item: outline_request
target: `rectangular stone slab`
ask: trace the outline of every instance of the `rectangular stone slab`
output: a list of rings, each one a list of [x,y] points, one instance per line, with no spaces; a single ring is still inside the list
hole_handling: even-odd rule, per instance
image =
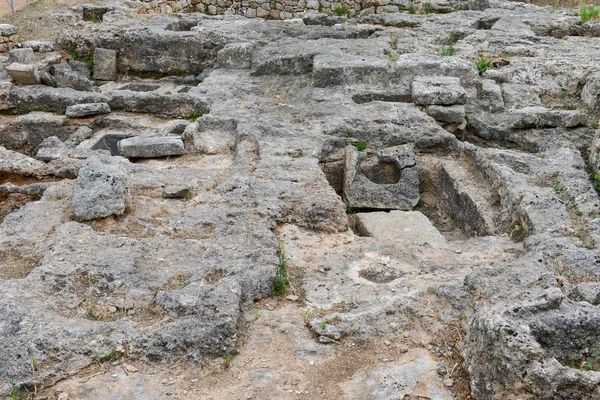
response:
[[[379,240],[396,242],[399,246],[403,243],[410,245],[419,245],[427,243],[432,246],[441,247],[447,246],[447,241],[423,213],[415,211],[396,211],[384,212],[358,213],[355,215],[357,227],[362,234]]]
[[[131,138],[121,140],[118,145],[120,155],[125,157],[142,158],[151,158],[185,154],[185,150],[183,142],[180,137],[133,137]]]

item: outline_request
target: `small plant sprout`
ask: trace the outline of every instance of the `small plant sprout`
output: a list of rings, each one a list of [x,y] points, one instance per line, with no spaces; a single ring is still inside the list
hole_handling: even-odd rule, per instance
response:
[[[420,11],[420,14],[424,15],[427,14],[432,14],[433,12],[432,7],[430,2],[426,2],[422,7]]]
[[[546,157],[546,154],[542,152],[539,152],[537,155],[538,158],[543,159]]]
[[[337,16],[344,16],[348,15],[349,10],[345,7],[344,6],[340,6],[334,10],[334,14]]]
[[[442,48],[442,52],[441,56],[453,56],[455,53],[454,45],[456,41],[455,38],[455,34],[456,33],[452,32],[451,33],[446,41],[446,45]]]
[[[397,49],[398,40],[398,36],[395,34],[394,33],[391,37],[391,44],[390,44],[392,49]]]
[[[562,87],[559,91],[559,97],[562,99],[564,99],[569,96],[569,92],[563,88]]]
[[[254,316],[255,320],[258,320],[260,316],[260,308],[256,306],[255,306],[253,310],[254,312]]]
[[[583,216],[583,211],[579,209],[576,210],[576,215],[579,216]]]
[[[227,369],[230,365],[233,357],[229,352],[227,349],[225,352],[224,358],[225,362],[225,366]]]
[[[321,325],[319,326],[323,329],[325,329],[327,325],[327,320],[322,320],[319,325]]]
[[[491,66],[492,62],[489,58],[485,57],[483,57],[476,60],[475,59],[475,64],[477,68],[480,75],[481,75],[488,70]]]
[[[305,325],[309,325],[310,319],[310,311],[311,310],[307,309],[302,313],[303,320]]]
[[[276,272],[274,280],[272,286],[272,295],[281,297],[286,294],[289,283],[287,271],[287,258],[285,254],[285,250],[284,246],[281,242],[277,253],[278,257],[278,263],[276,267]]]
[[[116,345],[113,345],[110,352],[99,358],[98,360],[100,363],[104,363],[112,361],[116,358]]]
[[[594,129],[598,129],[599,125],[599,123],[595,121],[590,123],[590,128]]]
[[[184,282],[181,285],[181,287],[182,289],[186,287],[191,284],[191,280],[190,282],[189,280]]]
[[[13,400],[21,400],[21,398],[19,394],[19,388],[14,380],[13,379],[10,383],[11,389],[9,396],[10,399]]]
[[[351,143],[355,148],[360,151],[364,151],[367,147],[367,144],[364,142],[359,140]]]

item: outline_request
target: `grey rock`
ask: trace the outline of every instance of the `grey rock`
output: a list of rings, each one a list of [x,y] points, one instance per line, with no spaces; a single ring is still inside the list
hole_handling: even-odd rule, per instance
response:
[[[65,141],[65,145],[72,148],[77,146],[85,140],[91,138],[93,134],[93,130],[86,126],[81,126]]]
[[[576,301],[585,301],[591,304],[596,305],[600,304],[600,283],[596,282],[583,282],[574,287],[571,292],[568,296],[571,300]]]
[[[191,188],[187,186],[168,186],[163,189],[162,196],[166,198],[181,199],[187,198],[191,194],[193,193]]]
[[[67,107],[65,116],[73,118],[89,116],[107,114],[111,112],[109,105],[106,103],[89,103],[85,104],[80,104],[74,105]]]
[[[100,91],[90,80],[79,74],[70,70],[64,69],[55,69],[53,75],[58,87],[63,88],[71,88],[79,91],[98,92]]]
[[[23,48],[29,48],[35,51],[43,53],[50,52],[54,51],[54,45],[52,42],[42,41],[33,40],[29,40],[22,43]]]
[[[45,163],[16,152],[12,151],[0,146],[0,173],[21,175],[22,176],[31,176],[40,177],[46,174],[47,169]]]
[[[140,158],[151,158],[185,154],[185,150],[183,142],[180,137],[167,136],[159,137],[149,137],[140,136],[121,140],[118,145],[120,154],[125,157]]]
[[[510,113],[509,126],[514,129],[540,128],[545,127],[575,127],[587,124],[587,115],[581,111],[563,110],[553,110],[542,107],[526,107],[526,108],[515,110]]]
[[[9,24],[0,24],[0,35],[5,37],[9,37],[17,33],[18,31],[17,27],[13,25]]]
[[[74,128],[69,126],[67,118],[64,116],[41,112],[32,112],[17,117],[6,124],[0,124],[0,128],[3,133],[0,137],[0,144],[6,148],[28,154],[33,154],[42,141],[48,137],[55,136],[62,140],[67,139],[71,134]]]
[[[92,157],[81,168],[74,187],[73,196],[73,211],[77,219],[85,221],[115,215],[123,214],[131,202],[130,191],[129,173],[127,169],[127,161],[119,157]]]
[[[253,43],[230,43],[220,50],[217,56],[217,67],[221,68],[238,69],[250,69],[252,65],[252,58],[257,46]]]
[[[88,64],[82,61],[73,60],[69,60],[68,64],[71,68],[71,70],[79,74],[88,79],[90,79],[91,75],[91,72],[89,68]]]
[[[9,75],[14,82],[20,85],[36,85],[40,83],[37,67],[35,64],[26,64],[12,63],[6,68]]]
[[[13,49],[9,51],[8,58],[8,64],[14,63],[25,64],[35,64],[36,61],[33,49],[29,48],[16,48],[18,49]]]
[[[411,145],[404,145],[384,149],[377,152],[369,151],[360,152],[353,146],[346,147],[346,158],[344,184],[344,196],[350,206],[357,208],[386,209],[394,209],[409,210],[416,205],[419,199],[419,181],[416,166],[416,159]]]
[[[465,104],[467,99],[465,89],[461,86],[459,78],[447,77],[418,77],[414,79],[412,86],[412,96],[415,104],[426,105],[444,105]]]
[[[431,105],[427,107],[427,114],[429,115],[438,121],[452,123],[456,123],[461,124],[465,123],[465,107],[462,105],[445,106]]]
[[[581,92],[581,99],[586,106],[592,110],[596,111],[600,106],[600,73],[595,73],[588,76]]]
[[[116,74],[117,70],[116,68],[117,62],[116,60],[117,56],[117,52],[114,50],[95,47],[94,50],[94,60],[93,75],[94,79],[99,80],[104,80],[108,81],[112,80],[116,80]]]

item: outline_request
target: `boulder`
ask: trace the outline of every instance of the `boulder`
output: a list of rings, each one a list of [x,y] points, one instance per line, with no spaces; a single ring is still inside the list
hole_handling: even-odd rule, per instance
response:
[[[74,213],[77,219],[83,221],[106,217],[112,215],[119,215],[123,214],[131,202],[130,193],[130,183],[126,160],[120,157],[103,156],[90,158],[80,169],[74,188],[72,205]]]

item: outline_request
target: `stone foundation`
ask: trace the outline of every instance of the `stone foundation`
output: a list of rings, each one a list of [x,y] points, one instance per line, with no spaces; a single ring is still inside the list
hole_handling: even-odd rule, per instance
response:
[[[140,9],[140,13],[149,14],[165,14],[185,12],[200,12],[210,15],[240,15],[252,18],[281,19],[289,19],[298,17],[302,13],[307,12],[322,13],[326,15],[353,16],[361,12],[368,13],[390,13],[406,11],[413,9],[420,9],[422,1],[400,0],[368,0],[364,1],[348,0],[331,2],[326,0],[259,0],[255,1],[245,0],[143,0],[144,4]]]

